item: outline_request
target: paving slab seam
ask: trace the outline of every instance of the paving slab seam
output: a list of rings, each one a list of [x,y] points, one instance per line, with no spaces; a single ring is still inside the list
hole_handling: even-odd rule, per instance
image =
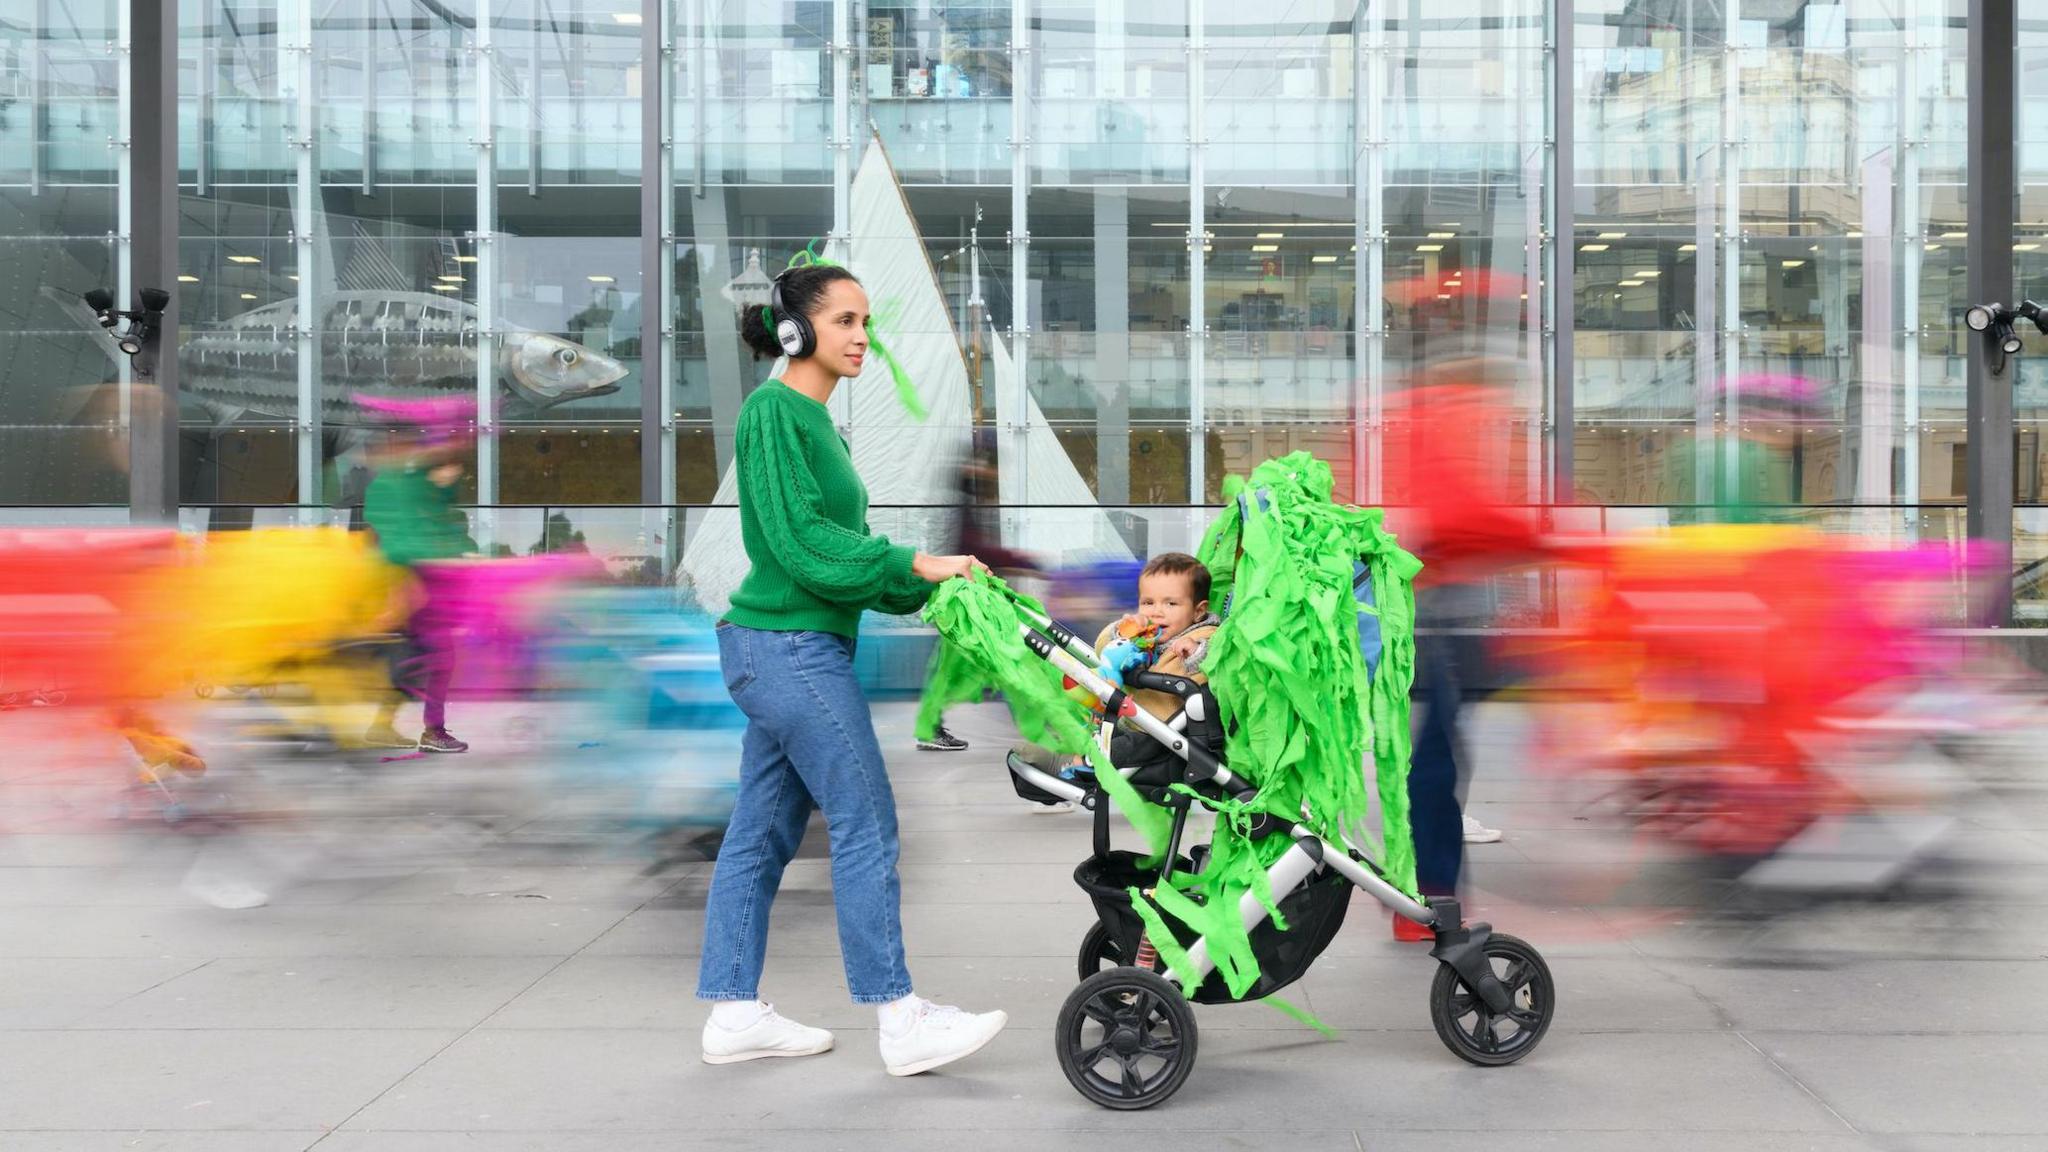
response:
[[[1731,1032],[1766,1062],[1772,1068],[1830,1114],[1850,1132],[1860,1137],[1868,1137],[1815,1090],[1759,1046],[1737,1025],[1732,1013],[1693,983],[1674,973],[1638,948],[1632,939],[1628,946],[1646,966],[1689,991]]]
[[[216,962],[217,958],[208,958],[190,968],[167,977],[135,992],[102,1006],[94,1011],[106,1011],[146,994],[174,981],[196,973]],[[23,1028],[9,1031],[90,1031],[86,1029],[58,1028],[45,1029]]]
[[[835,1127],[758,1123],[742,1128],[704,1128],[682,1133],[673,1127],[534,1128],[498,1129],[363,1127],[350,1129],[346,1135],[485,1136],[495,1139],[538,1136],[625,1136],[674,1135],[696,1137],[719,1133],[924,1133],[959,1134],[958,1124],[920,1125],[878,1121],[866,1126],[849,1126],[842,1121]],[[1376,1135],[1391,1133],[1413,1134],[1592,1135],[1634,1135],[1665,1142],[1691,1135],[1748,1137],[1769,1136],[1813,1137],[1837,1135],[1801,1129],[1765,1127],[1698,1128],[1675,1134],[1669,1127],[1519,1127],[1394,1124],[1366,1130]],[[975,1134],[1022,1133],[1056,1133],[1151,1137],[1172,1134],[1238,1135],[1272,1129],[1250,1119],[1241,1127],[1190,1126],[1145,1128],[1051,1123],[1027,1126],[977,1124]],[[1969,1131],[1919,1130],[1888,1135],[1910,1139],[1926,1136],[1976,1137],[2011,1134]],[[225,1128],[212,1131],[300,1132],[304,1129],[253,1129]],[[50,1129],[8,1129],[12,1132],[67,1132],[104,1130]],[[1878,1143],[1888,1134],[1854,1133],[1865,1142]],[[187,1133],[206,1130],[179,1129],[150,1129],[156,1131]],[[1361,1132],[1356,1128],[1318,1130]]]
[[[392,1091],[465,1039],[474,1034],[499,1013],[565,966],[632,916],[683,883],[684,877],[676,880],[623,914],[609,927],[566,955],[509,996],[483,1017],[400,1075],[303,1149],[302,1152],[311,1152],[355,1118],[376,1104]]]

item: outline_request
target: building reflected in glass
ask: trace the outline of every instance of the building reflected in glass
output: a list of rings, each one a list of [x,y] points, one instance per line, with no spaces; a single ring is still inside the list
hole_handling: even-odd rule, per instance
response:
[[[896,168],[976,383],[967,421],[1015,452],[1021,418],[983,378],[997,342],[1095,500],[1122,509],[1211,503],[1225,475],[1294,448],[1329,459],[1345,499],[1386,499],[1379,449],[1397,396],[1433,364],[1470,357],[1511,386],[1499,479],[1530,503],[1657,507],[1741,503],[1863,510],[1857,525],[1894,534],[1940,533],[1964,492],[1965,6],[1958,0],[1741,5],[1697,0],[1579,0],[1568,8],[1527,0],[1235,5],[1209,0],[886,3],[881,0],[182,0],[175,99],[180,115],[181,500],[189,505],[349,505],[364,479],[347,398],[357,388],[478,394],[488,401],[469,497],[481,505],[710,504],[716,497],[739,401],[766,372],[735,336],[736,308],[799,249],[847,238],[851,176],[877,141]],[[0,21],[0,503],[121,503],[125,369],[73,304],[86,288],[129,290],[125,19],[117,0],[19,0]],[[2022,363],[2018,499],[2041,503],[2043,379]],[[2045,273],[2038,152],[2021,140],[2020,285]],[[2020,101],[2032,104],[2042,32],[2022,22]],[[564,380],[535,370],[568,356],[579,370]],[[1686,512],[1616,513],[1662,523]]]

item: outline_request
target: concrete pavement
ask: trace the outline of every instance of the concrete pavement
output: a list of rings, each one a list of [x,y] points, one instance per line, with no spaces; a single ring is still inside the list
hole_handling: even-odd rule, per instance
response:
[[[709,1068],[696,1059],[702,1009],[691,997],[709,863],[650,864],[625,841],[590,840],[540,794],[461,846],[311,870],[261,908],[229,912],[198,905],[178,887],[198,842],[175,835],[45,826],[0,838],[0,1150],[134,1149],[218,1152],[760,1148],[931,1149],[1269,1148],[1389,1151],[1454,1148],[1791,1150],[2048,1148],[2048,796],[2025,769],[1995,771],[1968,811],[1954,861],[1929,875],[1923,898],[1767,917],[1729,913],[1651,847],[1630,842],[1533,766],[1526,707],[1478,708],[1473,808],[1509,838],[1471,851],[1477,913],[1545,951],[1561,1003],[1544,1045],[1520,1066],[1484,1071],[1452,1058],[1430,1030],[1426,949],[1391,942],[1384,914],[1360,898],[1334,946],[1289,997],[1340,1031],[1332,1042],[1259,1005],[1199,1009],[1201,1056],[1187,1087],[1162,1109],[1115,1115],[1083,1102],[1054,1063],[1051,1028],[1092,914],[1069,876],[1088,843],[1085,816],[1038,815],[1014,796],[999,765],[1008,722],[994,706],[956,709],[951,727],[975,746],[961,755],[911,751],[908,705],[886,704],[876,714],[899,793],[907,944],[919,991],[948,1003],[1008,1009],[1012,1026],[979,1056],[936,1074],[896,1081],[880,1069],[873,1011],[846,1002],[820,827],[790,871],[775,913],[765,994],[789,1015],[836,1030],[839,1049],[822,1057]],[[472,756],[394,765],[460,790],[492,772],[488,733]],[[0,775],[0,802],[37,785],[36,766],[13,754]],[[278,827],[271,859],[303,850],[304,829]]]

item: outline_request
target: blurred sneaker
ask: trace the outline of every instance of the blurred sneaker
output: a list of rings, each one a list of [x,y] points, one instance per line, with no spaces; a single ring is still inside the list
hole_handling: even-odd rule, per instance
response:
[[[1031,811],[1036,814],[1070,813],[1076,810],[1076,804],[1071,801],[1059,801],[1054,803],[1035,806]]]
[[[185,878],[182,887],[187,894],[215,908],[226,910],[244,910],[260,907],[267,903],[267,893],[251,884],[232,878],[208,874],[195,868]]]
[[[372,725],[362,736],[363,745],[370,748],[397,749],[411,749],[417,747],[420,742],[405,737],[389,724]]]
[[[761,1014],[749,1025],[736,1029],[721,1026],[715,1019],[707,1020],[702,1033],[702,1059],[707,1064],[725,1064],[775,1057],[798,1057],[824,1053],[833,1047],[833,1035],[829,1031],[800,1024],[776,1013],[771,1005],[760,1004]]]
[[[888,1074],[895,1076],[911,1076],[938,1068],[978,1052],[1004,1028],[1008,1016],[1000,1010],[975,1015],[952,1006],[939,1005],[917,997],[906,1006],[887,1005],[882,1013],[879,1047]]]
[[[1500,830],[1487,828],[1469,814],[1462,817],[1463,840],[1467,843],[1481,844],[1500,842],[1503,838],[1503,834]]]
[[[916,741],[917,750],[938,751],[958,751],[968,749],[969,743],[954,736],[942,725],[935,729],[933,736],[929,739]]]
[[[1397,942],[1434,942],[1435,934],[1432,928],[1411,921],[1396,913],[1392,917],[1393,937]]]
[[[453,737],[444,727],[427,729],[418,740],[418,747],[421,751],[439,753],[460,753],[468,751],[468,744]]]

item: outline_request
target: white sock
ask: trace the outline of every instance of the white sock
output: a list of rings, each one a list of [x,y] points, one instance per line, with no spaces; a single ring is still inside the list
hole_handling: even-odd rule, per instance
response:
[[[714,1002],[710,1017],[712,1024],[729,1031],[740,1031],[755,1025],[769,1010],[768,1005],[757,999],[755,1000]]]
[[[879,1023],[882,1030],[890,1034],[899,1034],[909,1028],[923,999],[914,993],[878,1006]]]

